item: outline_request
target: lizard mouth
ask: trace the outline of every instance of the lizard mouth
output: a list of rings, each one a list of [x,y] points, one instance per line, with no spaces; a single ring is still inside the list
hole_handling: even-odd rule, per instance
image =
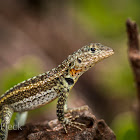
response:
[[[109,57],[114,54],[114,53],[113,49],[109,48],[109,49],[101,52],[96,56],[93,57],[93,59],[95,62],[95,63]]]
[[[101,54],[101,58],[102,57],[106,58],[114,54],[114,52],[111,48],[110,50],[106,51],[105,52]]]
[[[102,50],[100,54],[98,55],[100,59],[108,58],[110,56],[114,54],[114,50],[108,47],[105,48],[107,49]]]

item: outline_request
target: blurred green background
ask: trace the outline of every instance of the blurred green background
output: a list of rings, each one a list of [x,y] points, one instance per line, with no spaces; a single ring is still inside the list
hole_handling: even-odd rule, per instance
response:
[[[2,94],[12,86],[26,79],[49,70],[62,62],[67,56],[83,46],[91,42],[99,42],[114,49],[115,54],[106,60],[98,64],[82,76],[72,91],[72,93],[69,98],[69,107],[75,107],[80,106],[85,104],[89,105],[96,117],[104,119],[115,133],[117,137],[117,140],[138,140],[138,128],[134,109],[137,103],[135,83],[133,77],[133,73],[131,69],[127,55],[127,47],[126,20],[129,18],[133,19],[140,26],[140,0],[120,0],[116,1],[112,0],[64,0],[60,1],[54,0],[22,0],[18,1],[14,0],[11,4],[9,0],[0,2],[0,78],[0,92]],[[39,109],[30,112],[27,122],[33,122],[56,118],[55,112],[56,100],[54,102]]]

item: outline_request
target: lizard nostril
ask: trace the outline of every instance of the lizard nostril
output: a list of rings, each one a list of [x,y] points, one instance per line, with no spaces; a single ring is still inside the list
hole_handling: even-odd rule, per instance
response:
[[[112,50],[111,48],[107,47],[106,48],[107,51]]]

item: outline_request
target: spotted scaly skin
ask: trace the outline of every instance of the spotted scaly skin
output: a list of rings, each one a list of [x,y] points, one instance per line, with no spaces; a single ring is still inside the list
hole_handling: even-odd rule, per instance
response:
[[[47,104],[51,102],[55,99],[58,98],[57,107],[57,115],[58,119],[63,126],[66,132],[67,132],[66,127],[66,125],[70,125],[78,128],[80,128],[76,125],[80,123],[73,122],[69,119],[65,117],[65,114],[73,111],[67,109],[67,98],[69,94],[70,91],[77,81],[80,76],[85,72],[92,67],[98,62],[114,54],[114,52],[111,48],[104,46],[99,43],[92,43],[88,45],[83,47],[71,55],[69,55],[67,59],[63,61],[61,65],[58,65],[58,67],[51,70],[47,72],[34,77],[22,82],[18,84],[13,87],[0,97],[0,106],[1,114],[0,112],[2,127],[0,131],[0,138],[1,140],[5,140],[7,139],[8,131],[8,127],[13,112],[18,112],[18,114],[15,121],[15,125],[19,124],[20,125],[24,125],[25,121],[26,121],[27,111],[35,109],[43,105]]]

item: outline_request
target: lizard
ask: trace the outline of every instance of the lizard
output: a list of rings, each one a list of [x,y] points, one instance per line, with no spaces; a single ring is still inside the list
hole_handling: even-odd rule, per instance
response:
[[[18,122],[20,125],[24,125],[27,117],[27,111],[32,110],[47,104],[58,98],[57,105],[56,113],[58,120],[62,126],[63,126],[66,133],[67,133],[67,125],[75,127],[80,129],[81,128],[77,125],[83,125],[75,121],[73,121],[69,118],[65,116],[68,112],[73,112],[71,111],[76,110],[76,108],[70,109],[67,108],[67,99],[70,92],[73,87],[81,75],[87,71],[92,67],[98,62],[114,54],[114,50],[110,48],[99,43],[91,43],[88,45],[84,46],[80,49],[67,57],[61,64],[51,70],[37,76],[33,77],[18,84],[11,88],[3,94],[0,98],[0,117],[1,121],[0,138],[2,140],[6,140],[8,135],[8,127],[7,127],[10,123],[11,118],[14,112],[18,112],[15,120],[15,124],[16,126]]]

